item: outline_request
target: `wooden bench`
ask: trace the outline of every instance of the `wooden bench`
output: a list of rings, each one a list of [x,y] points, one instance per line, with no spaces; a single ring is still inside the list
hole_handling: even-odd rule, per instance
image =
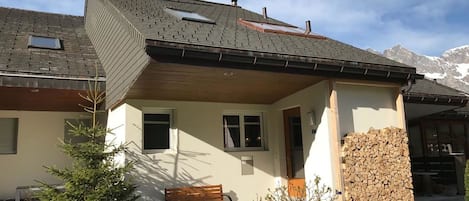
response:
[[[16,188],[15,201],[21,201],[23,197],[29,200],[29,199],[33,198],[35,194],[41,191],[43,189],[39,186],[35,186],[34,185],[30,186],[19,186]],[[55,188],[61,191],[62,191],[65,189],[64,185],[61,185],[57,184],[55,185],[51,185]]]
[[[204,186],[175,188],[165,188],[165,200],[168,201],[223,201],[223,197],[227,197],[231,201],[232,201],[231,197],[227,195],[223,194],[222,185],[212,185],[208,186]]]

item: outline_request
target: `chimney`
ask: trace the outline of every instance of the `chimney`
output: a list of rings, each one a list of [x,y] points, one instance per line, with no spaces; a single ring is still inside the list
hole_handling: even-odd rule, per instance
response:
[[[232,5],[233,6],[237,6],[237,0],[233,0],[231,1]]]
[[[310,20],[307,20],[306,23],[306,27],[305,34],[307,34],[311,33],[311,24]]]
[[[263,6],[262,11],[264,19],[267,19],[268,18],[267,13],[267,9],[268,8],[264,7]]]

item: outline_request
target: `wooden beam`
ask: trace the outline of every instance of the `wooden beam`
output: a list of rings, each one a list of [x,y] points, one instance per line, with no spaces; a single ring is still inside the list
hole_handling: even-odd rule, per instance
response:
[[[405,111],[403,97],[399,86],[396,90],[396,111],[398,119],[398,124],[399,128],[406,130],[406,122]]]
[[[341,139],[339,131],[340,131],[339,117],[338,108],[338,102],[336,80],[330,80],[329,83],[329,115],[328,115],[330,139],[331,155],[332,164],[334,189],[343,193],[344,193],[343,182],[343,175],[341,165]],[[345,196],[339,196],[338,200],[343,200]]]
[[[359,80],[341,79],[337,79],[336,82],[336,84],[340,84],[355,85],[363,86],[382,87],[386,87],[393,88],[397,87],[400,88],[401,86],[401,84],[395,83],[384,82],[372,81],[363,80],[357,81]]]

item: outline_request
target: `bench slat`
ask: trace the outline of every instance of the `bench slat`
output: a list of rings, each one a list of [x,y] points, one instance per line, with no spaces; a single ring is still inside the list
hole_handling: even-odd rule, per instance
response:
[[[192,201],[223,201],[222,185],[212,185],[208,186],[199,186],[189,187],[175,188],[165,189],[165,197],[166,201],[185,201],[183,200]]]

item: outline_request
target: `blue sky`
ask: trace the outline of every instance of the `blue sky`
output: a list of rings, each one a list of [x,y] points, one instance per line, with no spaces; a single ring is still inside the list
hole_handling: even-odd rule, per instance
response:
[[[363,49],[372,48],[381,51],[399,44],[417,53],[435,56],[441,55],[443,51],[455,47],[469,44],[469,0],[361,0],[357,1],[343,0],[238,0],[238,5],[255,12],[261,12],[262,7],[267,7],[269,16],[303,28],[306,20],[311,20],[312,31]],[[84,0],[0,0],[0,6],[76,15],[83,15]],[[230,0],[210,0],[217,2],[230,3]]]

